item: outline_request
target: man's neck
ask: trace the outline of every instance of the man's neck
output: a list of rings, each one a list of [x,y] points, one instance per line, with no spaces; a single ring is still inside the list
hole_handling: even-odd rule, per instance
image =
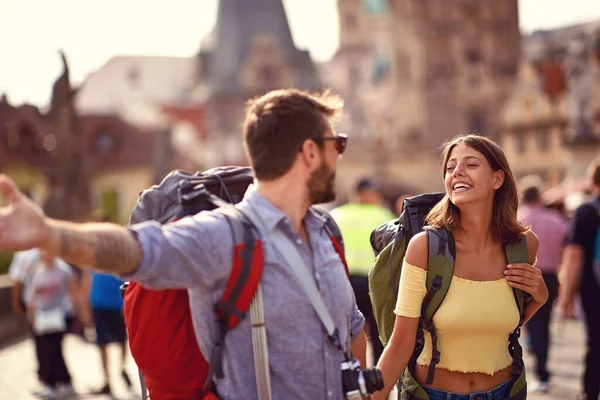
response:
[[[304,231],[303,222],[305,216],[310,205],[304,184],[294,179],[285,177],[270,181],[255,181],[256,190],[266,199],[270,202],[289,218],[293,228],[303,236]]]

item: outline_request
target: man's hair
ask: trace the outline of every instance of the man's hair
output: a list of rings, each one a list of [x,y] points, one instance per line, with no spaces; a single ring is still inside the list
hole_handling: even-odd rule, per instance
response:
[[[273,91],[248,102],[243,129],[244,148],[251,166],[257,179],[265,181],[273,180],[285,174],[291,167],[302,145],[307,139],[316,138],[321,138],[329,128],[328,118],[333,118],[339,115],[343,107],[341,98],[328,91],[318,94],[313,94],[296,89],[286,89]],[[323,141],[316,141],[319,146],[323,146]]]
[[[366,190],[375,190],[379,191],[380,187],[378,183],[375,179],[368,177],[366,177],[361,179],[356,183],[355,187],[355,191],[356,193],[360,193]]]
[[[520,197],[521,203],[527,204],[536,203],[540,201],[542,197],[543,188],[544,184],[543,180],[537,175],[529,175],[522,178],[519,183]]]
[[[525,188],[524,188],[522,192],[522,196],[521,197],[522,203],[526,204],[537,203],[541,198],[541,192],[538,186],[529,186]]]
[[[592,162],[589,167],[589,174],[593,184],[598,187],[600,188],[600,157],[599,157],[592,161]]]

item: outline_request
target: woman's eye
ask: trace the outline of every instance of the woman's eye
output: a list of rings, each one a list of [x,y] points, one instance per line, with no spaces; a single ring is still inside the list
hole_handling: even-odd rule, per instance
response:
[[[448,166],[447,168],[446,166],[446,171],[451,171],[455,168],[452,166]]]

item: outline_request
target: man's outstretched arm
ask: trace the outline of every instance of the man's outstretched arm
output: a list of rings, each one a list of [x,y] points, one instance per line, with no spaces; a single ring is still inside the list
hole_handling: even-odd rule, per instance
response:
[[[140,264],[142,259],[142,249],[132,232],[125,228],[111,223],[96,223],[78,224],[62,221],[46,219],[46,223],[48,227],[48,238],[44,249],[70,263],[80,266],[92,268],[96,270],[123,275],[133,273]]]
[[[46,217],[40,207],[34,202],[21,193],[13,181],[5,175],[0,175],[0,194],[8,201],[8,205],[0,208],[0,249],[14,251],[35,248],[45,249],[51,254],[75,265],[91,268],[110,273],[125,274],[135,271],[142,261],[142,252],[140,244],[129,230],[116,224],[102,223],[78,224],[62,221],[53,220]]]

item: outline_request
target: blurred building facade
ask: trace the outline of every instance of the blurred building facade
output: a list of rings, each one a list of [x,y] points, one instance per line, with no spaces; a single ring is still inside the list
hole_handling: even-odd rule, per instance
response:
[[[476,132],[501,141],[518,175],[538,173],[551,183],[559,182],[568,175],[567,165],[572,156],[563,139],[569,127],[566,85],[561,62],[551,59],[529,60],[530,50],[522,60],[517,1],[441,0],[338,0],[340,46],[331,61],[315,65],[307,51],[295,47],[282,0],[220,0],[214,31],[201,41],[201,51],[191,58],[122,56],[115,57],[85,79],[75,96],[75,108],[82,123],[90,174],[103,185],[91,185],[95,204],[107,187],[117,188],[126,215],[140,190],[156,182],[171,169],[201,170],[224,164],[246,164],[240,132],[246,100],[272,89],[294,87],[311,90],[331,87],[345,99],[346,113],[338,129],[352,138],[339,170],[338,189],[342,200],[359,177],[375,174],[390,193],[442,190],[439,148],[444,141],[458,134]],[[94,144],[130,154],[129,159],[94,153]],[[16,113],[32,120],[45,118],[40,111],[25,105]],[[114,175],[103,175],[95,168],[104,162]],[[544,53],[539,40],[523,47]],[[555,46],[564,35],[544,34]],[[36,132],[48,132],[47,128],[31,128]],[[129,140],[143,142],[136,148]]]
[[[64,55],[65,71],[55,82],[49,110],[43,111],[31,105],[13,106],[5,95],[0,100],[0,170],[14,178],[20,188],[43,207],[48,215],[59,218],[81,220],[89,217],[92,209],[101,208],[116,220],[126,222],[131,209],[140,191],[152,184],[155,178],[155,156],[164,152],[156,152],[164,132],[137,127],[126,122],[114,112],[93,112],[82,115],[74,110],[73,103],[77,90],[71,87],[68,77],[68,68]]]
[[[569,64],[568,46],[577,46],[582,35],[568,35],[569,40],[548,42],[549,48],[536,48],[536,58],[524,60],[520,67],[518,78],[513,85],[512,93],[505,105],[502,115],[501,142],[517,178],[527,175],[538,175],[549,188],[559,185],[582,188],[581,182],[585,180],[587,163],[593,158],[600,155],[600,47],[592,42],[587,42],[589,47],[579,64],[576,73],[577,77],[587,77],[584,88],[576,87]],[[589,122],[588,132],[578,133],[574,115],[582,114]],[[587,102],[577,105],[576,100],[583,95]],[[559,30],[559,33],[572,33],[573,28],[567,31]],[[553,38],[551,30],[546,36]],[[578,106],[586,109],[577,110]]]
[[[416,192],[441,189],[439,148],[444,141],[458,134],[475,132],[498,139],[500,131],[500,114],[517,73],[521,44],[518,20],[517,0],[499,2],[444,0],[431,1],[401,0],[338,0],[340,25],[340,49],[330,64],[327,76],[336,78],[331,84],[343,94],[348,104],[348,113],[343,130],[348,130],[352,139],[342,172],[363,170],[379,175],[392,186],[399,181]],[[419,166],[418,175],[413,168]],[[351,149],[356,142],[355,153]]]

